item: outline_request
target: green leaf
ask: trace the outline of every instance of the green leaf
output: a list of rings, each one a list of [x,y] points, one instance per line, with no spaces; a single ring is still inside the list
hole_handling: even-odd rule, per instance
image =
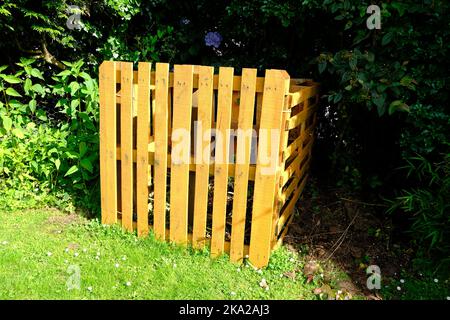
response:
[[[79,148],[80,157],[83,157],[86,153],[88,149],[88,148],[85,142],[80,142],[79,147]]]
[[[57,170],[59,170],[61,162],[60,159],[56,159],[55,161],[54,159],[54,163],[55,165]]]
[[[30,110],[33,114],[35,112],[36,108],[36,101],[37,100],[33,99],[31,101],[30,99],[29,106]]]
[[[80,161],[80,165],[85,169],[89,171],[91,173],[93,172],[93,168],[92,164],[88,158],[85,158]]]
[[[68,170],[65,174],[64,177],[68,176],[73,174],[79,170],[77,166],[75,165],[70,168]]]
[[[56,75],[59,76],[63,76],[61,77],[68,76],[71,74],[70,70],[65,70]]]
[[[2,116],[3,127],[7,130],[5,131],[10,131],[10,130],[12,126],[12,119],[7,116]]]
[[[69,88],[71,89],[71,94],[73,95],[77,92],[80,87],[79,83],[74,81],[69,84]]]
[[[41,86],[43,85],[37,84],[36,84],[32,86],[32,90],[40,94],[40,95],[44,95],[45,93],[45,91],[43,87]]]
[[[399,111],[409,112],[410,110],[409,106],[402,101],[401,100],[398,100],[394,101],[390,104],[388,112],[389,112],[389,115],[393,114],[394,112]]]
[[[382,45],[384,46],[388,44],[392,41],[393,35],[394,34],[390,32],[386,34],[385,34],[382,39]]]
[[[23,129],[19,127],[20,128],[14,128],[12,131],[13,134],[20,139],[23,139],[25,137]]]
[[[15,84],[23,82],[22,81],[22,80],[14,76],[10,75],[1,75],[2,78],[7,82],[11,84]]]
[[[39,70],[35,68],[34,67],[31,71],[31,75],[37,78],[44,80],[44,78],[40,70]]]
[[[20,94],[14,89],[10,87],[11,88],[7,88],[6,90],[6,94],[10,96],[18,97],[22,97],[22,95]]]
[[[32,82],[31,79],[27,78],[25,81],[24,85],[24,89],[27,94],[30,90],[32,86]]]
[[[47,119],[47,117],[45,111],[41,110],[38,110],[36,113],[37,118],[42,121],[46,121]]]
[[[320,74],[323,73],[323,72],[326,68],[327,64],[327,61],[323,61],[318,64],[318,69]]]
[[[78,75],[88,81],[92,79],[90,75],[85,72],[82,72]]]
[[[0,66],[0,72],[5,71],[3,70],[7,69],[8,66],[7,65],[4,65]]]

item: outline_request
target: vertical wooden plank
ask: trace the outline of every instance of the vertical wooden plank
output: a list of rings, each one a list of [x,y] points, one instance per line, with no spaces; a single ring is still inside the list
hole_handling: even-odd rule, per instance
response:
[[[112,224],[117,222],[117,178],[116,174],[117,170],[116,147],[117,136],[116,133],[116,66],[115,62],[109,61],[104,61],[100,67],[100,155],[101,189],[102,217],[102,223],[107,224]]]
[[[133,64],[128,62],[121,62],[121,86],[120,115],[121,155],[121,183],[122,217],[122,225],[126,230],[131,231],[133,230],[133,117],[133,110],[132,106],[133,92]]]
[[[213,211],[212,224],[211,251],[212,256],[218,256],[224,252],[226,213],[228,178],[229,151],[230,141],[230,133],[229,131],[231,123],[232,103],[233,77],[233,73],[234,69],[229,67],[222,67],[219,69],[218,92],[218,103],[216,129],[216,141],[215,156],[214,179]]]
[[[265,78],[263,98],[261,112],[261,120],[259,132],[258,151],[258,156],[255,175],[255,185],[253,207],[251,234],[249,253],[249,260],[255,267],[260,268],[268,264],[272,237],[272,223],[276,194],[276,173],[261,161],[266,157],[272,153],[272,150],[276,150],[276,156],[269,158],[270,162],[269,166],[278,170],[280,137],[272,141],[271,135],[278,132],[279,135],[282,127],[282,114],[284,101],[284,97],[288,90],[289,80],[289,76],[285,71],[277,70],[267,70]]]
[[[197,137],[196,146],[196,165],[195,188],[194,214],[193,231],[193,246],[197,248],[202,248],[205,244],[208,197],[210,153],[210,139],[203,140],[206,133],[211,129],[213,98],[213,83],[214,67],[199,66],[198,110]]]
[[[252,137],[254,107],[255,103],[256,77],[257,73],[257,69],[243,69],[242,74],[239,109],[236,156],[233,205],[232,220],[232,228],[230,248],[230,257],[232,261],[239,262],[244,258],[244,241],[247,203],[248,183],[250,158]]]
[[[168,88],[169,80],[169,64],[165,63],[156,63],[155,87],[154,124],[155,150],[154,159],[154,231],[157,238],[164,240],[166,228],[166,210],[167,166],[168,144],[168,120],[169,104],[168,106],[169,92]]]
[[[174,70],[173,114],[172,140],[170,194],[170,240],[179,243],[187,243],[187,238],[188,200],[189,178],[190,146],[190,131],[192,108],[193,76],[193,65],[175,65]]]
[[[136,169],[137,173],[136,177],[137,207],[137,231],[139,236],[143,236],[148,234],[148,177],[149,173],[148,156],[148,148],[150,128],[150,83],[151,63],[139,62],[138,69],[138,77],[137,128],[137,141],[136,148],[137,160]]]

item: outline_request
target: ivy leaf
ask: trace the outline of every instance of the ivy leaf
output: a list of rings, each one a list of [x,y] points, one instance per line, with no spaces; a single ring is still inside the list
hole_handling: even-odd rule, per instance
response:
[[[64,177],[68,176],[73,174],[79,170],[77,166],[75,165],[70,168],[68,170],[65,174]]]
[[[20,94],[14,89],[10,87],[6,89],[6,94],[10,96],[17,97],[22,97],[22,95]]]

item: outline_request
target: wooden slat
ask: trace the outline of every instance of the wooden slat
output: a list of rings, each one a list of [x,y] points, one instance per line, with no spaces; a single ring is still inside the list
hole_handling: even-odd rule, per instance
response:
[[[190,130],[192,109],[193,73],[193,65],[175,65],[174,70],[173,117],[171,171],[170,200],[170,240],[179,243],[187,243],[187,238],[188,204],[190,145]]]
[[[315,104],[310,107],[304,110],[293,116],[286,121],[285,130],[290,130],[302,124],[315,112],[317,108],[317,104]]]
[[[133,63],[121,62],[121,95],[120,113],[121,157],[121,189],[122,225],[127,231],[132,231],[133,213],[133,128]]]
[[[290,104],[291,108],[314,96],[318,94],[319,90],[319,88],[318,84],[314,83],[310,86],[291,86],[291,89],[297,91],[289,94],[292,98]]]
[[[163,63],[156,63],[155,91],[154,120],[154,137],[155,141],[154,160],[154,228],[155,236],[160,239],[165,239],[166,221],[166,208],[167,168],[168,146],[168,117],[169,107],[168,103],[169,93],[168,89],[169,71],[169,64]]]
[[[219,69],[218,100],[216,134],[215,162],[214,179],[213,212],[212,223],[211,253],[214,257],[224,253],[226,213],[228,178],[229,148],[230,144],[230,138],[229,131],[231,123],[232,102],[233,82],[233,73],[234,69],[229,67],[222,67]]]
[[[148,165],[154,165],[154,143],[149,143],[148,154]],[[249,180],[253,181],[255,177],[255,173],[256,169],[255,165],[251,165],[249,169]],[[189,171],[196,171],[195,157],[191,157],[189,163]],[[229,177],[234,177],[235,168],[235,164],[228,164]],[[210,162],[209,169],[209,174],[212,175],[214,174],[214,164]],[[117,160],[121,160],[121,148],[117,146]],[[171,156],[169,153],[167,159],[167,165],[169,169],[171,166]],[[136,162],[136,150],[133,150],[133,162]]]
[[[294,141],[290,143],[284,151],[283,153],[283,157],[284,159],[288,159],[307,139],[307,138],[312,136],[314,129],[315,129],[316,121],[314,121],[312,125],[298,136]]]
[[[148,139],[150,132],[150,79],[151,63],[139,62],[138,67],[138,93],[137,116],[137,132],[136,155],[137,162],[136,166],[137,176],[136,174],[137,210],[137,230],[139,237],[148,234],[148,177],[149,173],[148,150]]]
[[[293,196],[289,201],[289,202],[285,207],[281,213],[279,220],[278,218],[277,228],[278,232],[277,231],[278,234],[281,229],[282,231],[283,226],[285,223],[289,218],[293,212],[293,210],[297,201],[303,190],[308,177],[308,175],[305,175],[302,181],[296,190]]]
[[[241,86],[241,76],[234,76],[232,82],[233,87],[233,91],[239,91]],[[264,86],[264,77],[257,77],[256,82],[256,92],[263,92]],[[219,85],[219,76],[214,74],[213,79],[213,86],[214,90],[217,90]],[[199,78],[196,74],[193,79],[193,88],[195,89],[199,88]],[[174,87],[174,75],[172,71],[169,75],[169,87]],[[154,83],[155,79],[155,72],[151,72],[151,83]],[[134,82],[138,84],[138,75],[135,70]],[[117,78],[120,79],[120,70],[117,70]],[[155,89],[152,85],[150,89]],[[201,66],[195,66],[199,68]]]
[[[271,233],[272,229],[272,222],[275,203],[276,191],[276,172],[271,173],[263,163],[261,163],[261,159],[266,158],[274,147],[277,151],[275,159],[271,159],[271,166],[278,168],[279,159],[278,153],[280,142],[279,137],[274,141],[270,138],[273,130],[281,131],[283,126],[282,119],[282,114],[285,95],[289,89],[289,76],[285,71],[275,70],[267,70],[265,79],[259,135],[258,157],[255,176],[255,184],[251,233],[249,259],[255,267],[259,268],[268,265],[272,237]],[[267,137],[269,141],[261,141],[263,136]]]
[[[231,237],[230,258],[232,261],[239,262],[244,258],[244,243],[247,201],[249,169],[252,138],[253,120],[253,116],[255,107],[255,97],[256,79],[257,69],[243,69],[240,96],[237,140],[235,172],[233,205],[232,218],[232,230]]]
[[[208,199],[210,162],[210,139],[204,140],[204,134],[210,130],[212,121],[213,95],[213,81],[214,67],[200,66],[198,71],[199,75],[198,106],[198,117],[196,151],[197,156],[195,169],[196,173],[195,180],[195,195],[194,210],[193,233],[193,246],[197,248],[201,248],[205,245],[206,235],[206,226]]]
[[[100,155],[101,177],[101,191],[102,213],[102,223],[107,224],[112,224],[117,222],[117,178],[116,143],[117,139],[116,126],[116,63],[111,61],[104,61],[100,67]]]
[[[283,187],[290,178],[294,172],[298,171],[298,169],[302,162],[310,153],[314,140],[315,139],[311,138],[306,146],[301,150],[297,154],[295,158],[283,172],[281,173],[280,178],[280,185]]]

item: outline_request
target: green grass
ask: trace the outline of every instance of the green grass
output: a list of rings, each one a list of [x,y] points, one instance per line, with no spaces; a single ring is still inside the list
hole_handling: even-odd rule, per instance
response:
[[[305,284],[305,278],[299,273],[295,280],[282,276],[284,272],[302,268],[302,261],[295,255],[283,247],[275,252],[268,267],[260,272],[247,265],[237,265],[230,262],[226,257],[211,259],[206,251],[200,252],[157,241],[151,236],[144,239],[137,238],[134,234],[124,232],[118,227],[107,227],[100,225],[98,221],[89,221],[76,215],[69,215],[54,209],[39,209],[19,211],[0,210],[0,299],[315,299],[313,283]],[[80,289],[68,290],[67,281],[76,277],[70,272],[71,268],[80,268]],[[268,282],[269,290],[262,289],[259,284],[263,277]]]

